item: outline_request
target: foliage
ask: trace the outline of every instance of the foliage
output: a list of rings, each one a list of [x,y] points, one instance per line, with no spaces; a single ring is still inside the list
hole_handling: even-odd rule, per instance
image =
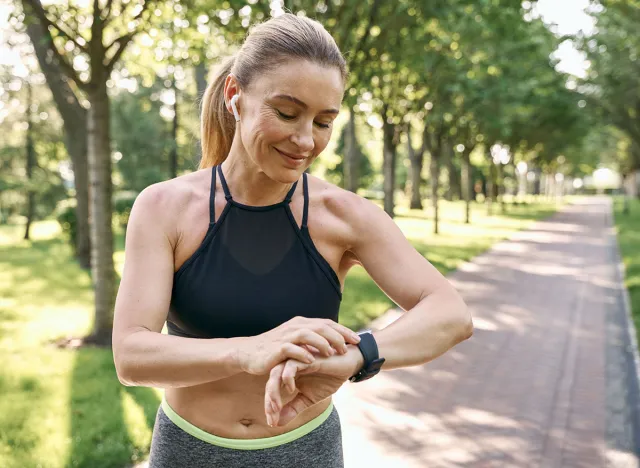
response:
[[[76,207],[77,203],[75,198],[70,199],[67,199],[60,202],[56,210],[55,217],[59,224],[63,233],[67,238],[71,246],[76,246],[77,226]]]
[[[138,192],[132,191],[122,191],[114,195],[114,216],[117,221],[123,230],[126,230],[133,205],[138,194]]]
[[[628,150],[620,153],[619,168],[623,174],[640,169],[640,63],[640,40],[637,30],[640,19],[640,2],[636,0],[604,0],[591,6],[590,12],[595,21],[597,33],[591,37],[580,34],[570,39],[575,43],[586,56],[591,65],[585,78],[576,80],[573,84],[584,96],[585,100],[598,111],[596,115],[600,116],[605,125],[613,125],[626,134],[629,144]]]
[[[168,153],[172,143],[168,124],[160,115],[162,104],[160,97],[162,90],[162,83],[157,81],[152,87],[139,86],[135,92],[120,92],[113,97],[111,118],[113,137],[113,148],[118,156],[115,167],[120,180],[119,188],[123,190],[133,190],[139,192],[149,185],[169,178],[169,170]],[[183,160],[180,166],[184,169],[189,164]]]
[[[336,154],[342,157],[336,166],[326,170],[325,177],[333,183],[344,188],[344,164],[345,136],[348,126],[344,125],[339,135],[335,150]],[[375,173],[368,154],[363,148],[358,137],[356,140],[356,150],[359,155],[359,164],[358,173],[359,181],[358,186],[367,189],[372,185]]]

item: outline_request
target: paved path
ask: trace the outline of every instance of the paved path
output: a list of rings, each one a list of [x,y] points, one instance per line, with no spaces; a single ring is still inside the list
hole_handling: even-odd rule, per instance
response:
[[[591,198],[566,207],[549,220],[537,223],[463,266],[449,278],[464,297],[474,316],[475,336],[428,365],[383,372],[374,379],[358,384],[347,384],[333,397],[342,421],[346,468],[377,467],[410,468],[445,467],[640,467],[634,453],[640,445],[637,386],[618,269],[617,246],[611,224],[611,206],[608,198]],[[391,313],[386,319],[398,318]]]

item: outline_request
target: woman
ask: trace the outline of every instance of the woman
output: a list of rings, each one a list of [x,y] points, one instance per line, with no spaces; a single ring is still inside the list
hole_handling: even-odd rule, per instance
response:
[[[148,187],[138,196],[130,217],[125,249],[126,261],[116,303],[113,338],[114,359],[120,381],[126,385],[161,387],[166,391],[154,425],[150,467],[343,467],[340,422],[330,396],[349,378],[357,382],[375,375],[383,362],[386,370],[425,363],[472,335],[471,319],[464,302],[444,277],[411,246],[390,218],[373,203],[304,172],[328,144],[347,81],[346,63],[331,36],[316,21],[287,14],[261,24],[252,31],[235,59],[227,60],[203,96],[201,166],[196,172]],[[337,322],[345,276],[352,266],[361,264],[386,294],[408,313],[384,330],[359,336]],[[166,320],[169,334],[160,334]]]

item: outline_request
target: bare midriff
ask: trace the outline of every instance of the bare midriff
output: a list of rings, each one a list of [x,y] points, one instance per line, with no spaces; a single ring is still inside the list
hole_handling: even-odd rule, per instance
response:
[[[220,437],[236,439],[253,439],[271,437],[286,433],[299,427],[321,415],[331,403],[330,397],[302,412],[285,426],[270,427],[267,423],[264,403],[265,387],[270,375],[258,376],[243,373],[238,375],[192,387],[169,388],[165,389],[165,398],[167,402],[176,413],[195,426],[209,433]],[[294,397],[290,395],[289,399],[282,399],[282,406],[286,405]]]

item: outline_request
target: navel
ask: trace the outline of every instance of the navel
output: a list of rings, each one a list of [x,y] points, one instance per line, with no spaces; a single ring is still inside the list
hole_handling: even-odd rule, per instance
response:
[[[249,427],[255,424],[255,420],[253,419],[244,418],[240,420],[239,423],[246,427]]]

